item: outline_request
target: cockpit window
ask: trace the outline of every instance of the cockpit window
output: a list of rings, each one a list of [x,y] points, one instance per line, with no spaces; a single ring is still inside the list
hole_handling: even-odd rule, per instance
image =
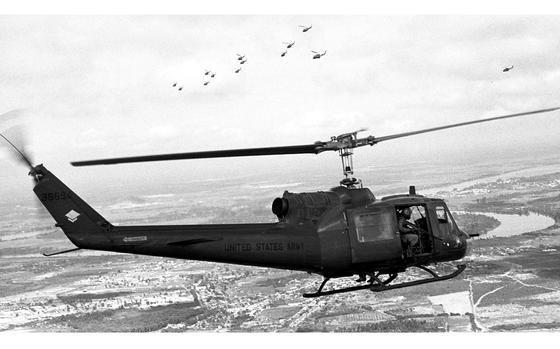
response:
[[[420,205],[415,205],[417,206],[411,206],[411,219],[415,222],[419,220],[422,220],[426,216],[425,209],[424,207]]]
[[[448,221],[447,213],[444,207],[443,206],[440,206],[436,207],[436,212],[438,220]]]
[[[443,239],[446,239],[450,237],[451,233],[454,229],[453,220],[446,207],[442,206],[436,206],[436,214],[438,223],[437,228],[434,232],[434,235]]]

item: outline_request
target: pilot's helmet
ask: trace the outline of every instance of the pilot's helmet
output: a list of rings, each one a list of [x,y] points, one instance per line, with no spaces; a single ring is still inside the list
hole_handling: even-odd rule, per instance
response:
[[[403,217],[405,217],[405,219],[409,219],[411,217],[412,211],[409,207],[407,207],[403,209],[402,212]]]

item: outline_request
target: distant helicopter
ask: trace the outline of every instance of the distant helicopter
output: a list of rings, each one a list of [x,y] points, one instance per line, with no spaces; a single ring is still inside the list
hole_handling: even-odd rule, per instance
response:
[[[177,86],[177,82],[175,82],[172,86],[172,87],[176,87]]]
[[[205,70],[205,71],[204,75],[208,75],[212,72],[209,70]]]
[[[325,51],[325,52],[321,54],[315,51],[310,51],[314,53],[314,54],[312,58],[315,59],[319,59],[326,54],[327,51]]]
[[[247,59],[245,59],[241,61],[240,64],[243,64],[247,62]]]
[[[234,73],[239,73],[240,72],[242,68],[240,67],[234,71],[236,72]]]
[[[213,78],[216,76],[216,73],[212,73],[210,77]]]
[[[280,56],[283,57],[287,54],[287,51],[283,51],[285,52],[282,52]]]
[[[507,72],[513,69],[514,68],[513,64],[511,67],[507,67],[502,70],[503,72]]]
[[[244,55],[237,54],[238,57],[237,60],[244,60],[242,59],[246,56]]]
[[[325,278],[316,292],[306,293],[303,297],[316,297],[360,290],[383,291],[446,280],[458,275],[466,268],[464,264],[458,265],[456,270],[441,276],[426,266],[436,263],[459,260],[465,256],[467,249],[467,239],[477,235],[464,233],[457,226],[446,204],[442,199],[425,197],[416,193],[414,186],[410,186],[409,193],[377,198],[354,177],[352,156],[355,148],[374,145],[385,141],[467,125],[555,111],[560,107],[550,108],[464,122],[378,137],[370,136],[358,138],[360,130],[331,137],[330,140],[301,145],[221,150],[100,159],[72,162],[72,166],[82,166],[190,159],[296,154],[318,154],[329,151],[337,152],[342,160],[343,178],[338,186],[328,191],[301,193],[284,192],[283,196],[272,200],[272,212],[279,220],[275,223],[247,224],[158,225],[114,226],[42,165],[33,165],[24,147],[20,151],[5,135],[0,134],[17,152],[17,158],[29,168],[29,174],[34,180],[34,191],[41,202],[76,248],[43,255],[52,256],[84,249],[98,250],[275,268],[304,271],[321,275]],[[418,246],[406,246],[402,240],[397,223],[399,216],[405,209],[415,212],[413,225],[418,235]],[[331,278],[349,277],[356,275],[371,275],[368,281],[355,286],[322,290]],[[393,281],[411,266],[426,271],[431,276],[394,284]]]
[[[183,87],[184,86],[182,86],[178,88],[178,91],[182,91]]]
[[[288,42],[284,42],[282,43],[287,44],[287,49],[291,48],[295,43],[295,41],[294,41],[290,43]]]
[[[202,84],[205,86],[207,86],[210,82],[211,81],[207,81]]]
[[[298,26],[304,28],[302,31],[305,32],[309,31],[312,27],[312,25],[308,27],[301,25]]]

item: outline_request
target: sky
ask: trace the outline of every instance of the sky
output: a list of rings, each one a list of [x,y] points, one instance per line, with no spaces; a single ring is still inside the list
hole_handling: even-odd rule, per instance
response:
[[[361,128],[369,128],[362,135],[381,136],[440,125],[560,105],[560,16],[506,16],[314,15],[26,16],[4,15],[0,17],[0,115],[15,109],[25,109],[30,153],[36,163],[43,163],[60,177],[84,187],[122,180],[144,181],[238,176],[248,172],[307,169],[340,171],[336,154],[306,155],[241,159],[217,159],[73,169],[68,163],[76,160],[218,149],[307,144]],[[409,161],[536,152],[553,153],[559,149],[560,111],[547,114],[479,125],[391,141],[358,150],[356,168],[396,161]],[[0,147],[1,191],[28,185],[25,168],[14,163],[5,147]],[[287,42],[296,41],[285,57],[280,56]],[[311,51],[328,52],[321,59],[313,60]],[[247,64],[239,65],[237,53],[247,56]],[[211,79],[204,75],[206,68],[217,74]],[[501,69],[514,64],[514,69],[504,74]],[[304,34],[300,25],[314,26]],[[182,92],[171,86],[177,82]]]

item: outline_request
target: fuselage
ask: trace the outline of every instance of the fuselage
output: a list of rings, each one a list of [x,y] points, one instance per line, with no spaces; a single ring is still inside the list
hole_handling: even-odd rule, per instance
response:
[[[277,198],[273,204],[273,211],[279,218],[278,223],[256,224],[173,225],[113,226],[44,167],[40,165],[35,168],[42,174],[33,190],[71,241],[79,248],[168,257],[306,271],[332,277],[349,275],[366,271],[398,272],[410,265],[454,260],[463,257],[466,251],[466,240],[449,215],[445,223],[438,222],[435,211],[448,212],[443,200],[406,195],[376,200],[369,189],[350,189],[338,187],[326,192],[304,193],[297,194],[285,192],[282,198]],[[405,258],[397,225],[396,208],[411,204],[425,207],[427,215],[423,224],[431,246],[424,253],[413,260]]]

